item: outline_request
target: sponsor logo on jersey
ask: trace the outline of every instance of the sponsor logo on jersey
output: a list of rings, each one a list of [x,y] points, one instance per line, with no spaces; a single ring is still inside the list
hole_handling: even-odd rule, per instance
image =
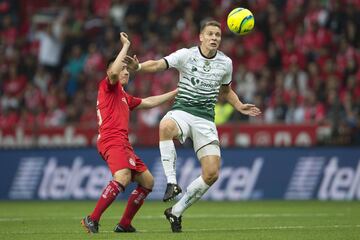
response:
[[[193,77],[190,79],[191,84],[194,86],[198,85],[200,82],[200,80]]]
[[[207,88],[214,89],[212,88],[216,88],[216,86],[218,85],[207,82],[200,82],[200,86]]]

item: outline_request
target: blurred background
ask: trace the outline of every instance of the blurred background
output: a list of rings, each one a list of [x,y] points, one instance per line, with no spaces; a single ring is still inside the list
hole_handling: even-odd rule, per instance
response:
[[[216,106],[216,122],[223,151],[224,167],[228,169],[218,185],[218,191],[231,187],[222,195],[215,191],[207,195],[209,199],[220,200],[275,198],[306,199],[360,199],[360,153],[358,149],[360,142],[360,0],[261,0],[241,1],[219,0],[194,0],[190,1],[170,0],[0,0],[0,159],[9,161],[9,168],[2,169],[9,182],[2,183],[0,197],[6,199],[31,199],[96,198],[100,193],[102,184],[95,185],[95,191],[73,196],[71,186],[80,168],[84,171],[76,183],[81,187],[91,183],[89,173],[99,168],[99,180],[109,175],[94,148],[97,136],[96,103],[98,82],[105,77],[105,61],[120,50],[119,32],[126,31],[131,41],[130,55],[136,54],[141,62],[150,59],[159,59],[180,48],[198,45],[199,25],[205,20],[214,19],[222,23],[222,43],[220,49],[233,60],[233,88],[243,102],[256,104],[263,112],[261,116],[249,118],[238,113],[220,98]],[[161,198],[164,178],[158,158],[158,123],[171,104],[152,109],[135,111],[131,117],[130,138],[135,148],[141,147],[138,154],[148,162],[159,184],[152,195],[154,199]],[[177,87],[178,72],[172,70],[161,73],[132,76],[126,91],[135,96],[144,97],[165,92]],[[235,7],[248,7],[255,15],[255,30],[242,38],[233,34],[226,27],[227,14]],[[187,172],[198,169],[198,163],[192,151],[190,142],[178,152],[180,183],[185,185],[189,178]],[[19,185],[27,183],[27,191]],[[52,193],[59,197],[49,197]]]

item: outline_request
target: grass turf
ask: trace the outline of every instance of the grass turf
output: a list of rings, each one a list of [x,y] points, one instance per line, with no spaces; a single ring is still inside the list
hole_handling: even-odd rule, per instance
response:
[[[269,201],[235,202],[199,202],[187,211],[183,217],[183,233],[171,233],[169,224],[163,216],[163,212],[170,204],[159,202],[146,202],[132,223],[137,229],[138,233],[112,233],[113,228],[118,221],[126,203],[120,201],[116,202],[105,212],[100,223],[100,234],[88,235],[80,225],[81,218],[90,212],[95,205],[93,201],[67,201],[63,202],[51,201],[7,202],[0,202],[0,239],[83,239],[144,239],[148,240],[169,239],[202,239],[206,240],[215,239],[225,240],[234,239],[238,240],[243,239],[314,239],[318,240],[345,239],[360,239],[360,202],[330,202],[308,201]]]

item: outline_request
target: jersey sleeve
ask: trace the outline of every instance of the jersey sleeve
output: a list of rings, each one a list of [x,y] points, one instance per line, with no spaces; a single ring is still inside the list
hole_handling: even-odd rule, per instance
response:
[[[189,50],[185,48],[183,48],[176,51],[165,57],[164,58],[166,61],[170,69],[172,67],[178,69],[185,61],[185,60],[189,55]]]
[[[141,104],[142,100],[141,98],[134,97],[126,93],[125,92],[128,104],[130,110],[132,110],[140,104]]]
[[[228,61],[229,60],[227,64],[226,70],[226,74],[224,76],[222,80],[222,85],[228,85],[230,84],[232,80],[232,78],[233,68],[232,61],[229,57]]]

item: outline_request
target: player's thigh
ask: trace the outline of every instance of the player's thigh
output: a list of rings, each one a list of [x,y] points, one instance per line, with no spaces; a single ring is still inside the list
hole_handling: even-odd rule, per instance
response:
[[[146,188],[151,190],[153,188],[154,184],[154,179],[152,175],[149,170],[146,170],[146,171],[138,173],[134,176],[134,181],[136,182],[140,185]]]
[[[113,175],[113,179],[121,184],[125,187],[131,182],[131,178],[132,174],[130,169],[126,168],[119,170],[114,173]]]
[[[190,127],[191,125],[191,118],[190,120],[191,115],[183,111],[177,110],[173,110],[169,112],[163,117],[162,121],[165,120],[170,120],[173,124],[174,122],[177,129],[174,133],[174,137],[178,139],[181,143],[185,143],[186,138],[191,137]],[[160,128],[160,135],[161,133],[161,126]]]
[[[164,118],[160,121],[159,128],[159,134],[160,140],[171,139],[179,136],[181,132],[175,120],[171,118]]]
[[[191,128],[193,144],[194,151],[197,153],[200,149],[207,145],[212,144],[219,144],[218,134],[217,131],[215,123],[205,119],[197,117],[194,117],[192,122],[191,124]]]

